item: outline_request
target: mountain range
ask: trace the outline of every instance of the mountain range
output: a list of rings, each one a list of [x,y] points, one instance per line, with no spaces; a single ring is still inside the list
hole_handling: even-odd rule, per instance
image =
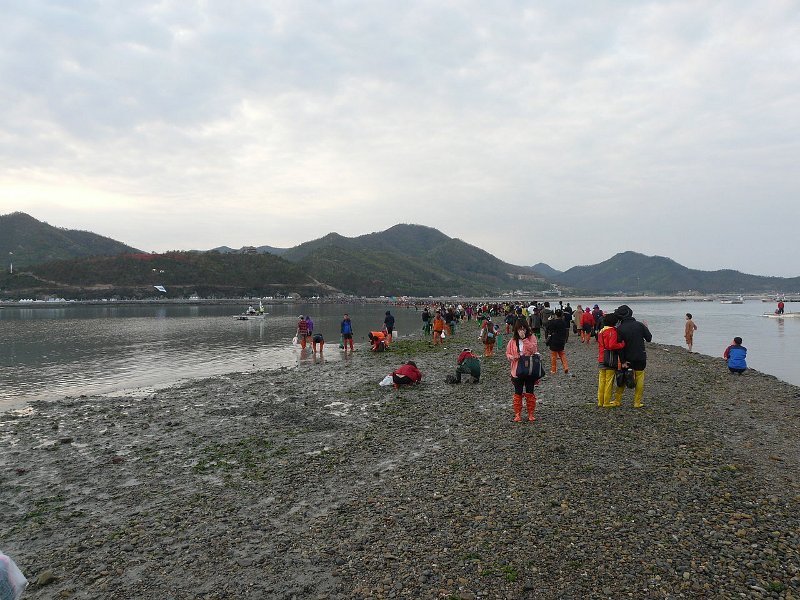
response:
[[[12,251],[16,274],[0,274],[0,296],[13,297],[52,295],[76,297],[150,297],[154,285],[164,285],[170,295],[266,295],[295,292],[305,295],[340,293],[368,296],[387,295],[491,295],[520,289],[534,296],[556,286],[573,293],[671,294],[692,290],[698,293],[763,293],[800,290],[800,278],[761,277],[730,270],[704,271],[689,269],[668,258],[623,252],[595,265],[573,267],[561,272],[541,262],[531,267],[509,264],[481,249],[425,225],[399,224],[386,230],[350,238],[335,233],[289,248],[256,245],[235,250],[224,246],[208,251],[179,251],[148,255],[120,242],[96,234],[53,227],[21,212],[0,216],[0,257]]]

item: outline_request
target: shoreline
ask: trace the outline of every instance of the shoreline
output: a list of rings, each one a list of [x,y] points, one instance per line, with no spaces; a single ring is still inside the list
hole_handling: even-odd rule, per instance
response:
[[[384,304],[402,306],[411,303],[444,302],[456,304],[466,302],[481,302],[500,303],[531,299],[554,302],[582,302],[715,302],[730,294],[713,294],[703,297],[669,295],[663,296],[641,296],[623,295],[619,296],[597,295],[564,296],[560,297],[531,293],[512,297],[504,296],[458,297],[408,297],[404,300],[385,298],[347,297],[339,298],[329,297],[325,298],[269,299],[264,305],[303,304]],[[258,302],[259,298],[254,298],[212,299],[200,298],[190,299],[186,298],[130,300],[80,300],[50,301],[38,300],[30,302],[8,301],[0,301],[0,308],[64,308],[72,306],[183,306],[212,306],[245,305],[249,303]],[[759,301],[767,304],[775,302],[763,302],[763,295],[747,295],[744,301]],[[786,300],[787,305],[795,300]]]
[[[2,546],[31,580],[51,570],[53,583],[30,587],[24,598],[228,598],[439,598],[540,598],[674,595],[800,595],[800,388],[759,372],[730,377],[722,360],[659,344],[649,345],[643,410],[632,410],[629,389],[619,410],[596,408],[596,346],[582,346],[572,334],[566,351],[574,377],[548,375],[538,389],[537,423],[512,424],[507,362],[503,356],[485,360],[481,384],[445,385],[462,345],[477,345],[475,325],[466,325],[441,349],[416,338],[402,339],[389,354],[376,355],[360,350],[351,359],[191,381],[138,397],[86,397],[34,403],[28,410],[0,415],[0,486]],[[424,373],[423,385],[397,391],[377,387],[379,379],[411,357]]]

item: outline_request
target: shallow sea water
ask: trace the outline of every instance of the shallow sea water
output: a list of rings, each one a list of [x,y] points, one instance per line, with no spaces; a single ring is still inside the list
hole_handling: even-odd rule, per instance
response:
[[[356,348],[366,349],[365,338],[369,329],[381,327],[385,310],[392,309],[400,336],[419,333],[421,325],[419,310],[379,305],[268,305],[269,316],[263,321],[235,321],[233,315],[247,308],[244,304],[238,309],[228,306],[78,306],[62,308],[6,308],[0,312],[0,411],[23,406],[30,401],[88,394],[111,394],[124,390],[145,395],[156,388],[181,381],[226,373],[311,363],[321,360],[290,345],[298,314],[311,314],[317,331],[324,333],[327,343],[323,361],[344,360],[338,348],[340,322],[344,311],[349,312],[354,323]],[[697,325],[694,350],[718,357],[736,334],[744,339],[750,366],[800,386],[800,374],[795,366],[800,346],[800,319],[770,319],[759,316],[775,306],[751,300],[742,305],[723,305],[717,302],[652,302],[629,303],[637,319],[647,321],[654,335],[654,343],[683,345],[684,313],[691,312]],[[620,302],[599,302],[603,310],[613,310]],[[568,299],[573,306],[588,301]],[[789,304],[786,310],[800,310],[800,306]]]

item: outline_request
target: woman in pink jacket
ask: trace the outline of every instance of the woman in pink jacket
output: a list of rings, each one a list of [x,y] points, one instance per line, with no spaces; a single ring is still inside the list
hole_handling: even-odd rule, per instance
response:
[[[514,323],[514,333],[506,348],[506,355],[510,362],[511,381],[514,387],[513,404],[515,417],[514,422],[522,422],[522,396],[526,398],[526,405],[529,421],[535,421],[534,413],[537,399],[534,392],[534,386],[537,380],[534,376],[526,377],[517,377],[516,373],[520,356],[524,355],[531,356],[538,353],[538,344],[526,320],[520,319]]]

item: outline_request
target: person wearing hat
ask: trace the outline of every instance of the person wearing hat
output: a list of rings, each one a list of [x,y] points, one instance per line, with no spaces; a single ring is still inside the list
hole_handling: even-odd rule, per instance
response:
[[[633,318],[633,313],[629,306],[621,305],[613,313],[620,319],[617,328],[617,338],[626,345],[621,352],[622,366],[633,369],[635,380],[635,387],[633,405],[635,409],[643,407],[642,399],[644,386],[646,362],[647,356],[645,342],[652,342],[652,335],[645,323],[640,322]],[[625,387],[618,387],[615,393],[614,399],[610,406],[619,406]]]
[[[595,304],[591,312],[594,322],[590,338],[593,337],[596,339],[599,331],[603,325],[603,318],[604,312],[600,308],[598,304]]]
[[[460,383],[462,374],[472,376],[472,383],[479,383],[481,372],[481,364],[479,358],[472,352],[470,348],[464,348],[458,358],[456,371],[452,383]]]

